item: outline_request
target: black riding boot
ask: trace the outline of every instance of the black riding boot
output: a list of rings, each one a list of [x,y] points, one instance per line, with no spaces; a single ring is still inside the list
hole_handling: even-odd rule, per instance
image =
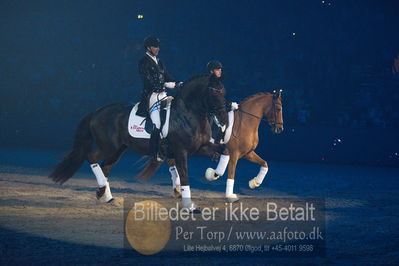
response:
[[[159,149],[160,131],[155,126],[153,130],[152,130],[149,144],[150,152],[152,155],[154,160],[161,162],[163,159],[161,153],[160,154]]]

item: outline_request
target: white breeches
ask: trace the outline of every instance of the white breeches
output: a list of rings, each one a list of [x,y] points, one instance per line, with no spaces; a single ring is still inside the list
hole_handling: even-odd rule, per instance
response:
[[[166,92],[157,93],[155,92],[151,94],[149,102],[149,106],[150,110],[149,109],[151,119],[153,123],[154,125],[155,123],[156,128],[160,129],[160,116],[161,100],[165,100],[167,95]]]

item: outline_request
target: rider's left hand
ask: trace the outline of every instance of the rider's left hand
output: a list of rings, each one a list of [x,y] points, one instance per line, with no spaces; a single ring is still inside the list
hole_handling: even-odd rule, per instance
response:
[[[165,88],[169,88],[170,89],[175,88],[177,83],[175,82],[165,82],[164,84]]]

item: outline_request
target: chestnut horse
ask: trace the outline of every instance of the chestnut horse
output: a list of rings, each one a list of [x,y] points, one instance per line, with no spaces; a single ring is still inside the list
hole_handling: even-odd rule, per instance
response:
[[[255,152],[259,142],[258,131],[260,123],[263,120],[267,122],[275,134],[280,134],[283,130],[283,119],[281,90],[270,93],[259,93],[248,97],[241,102],[238,110],[234,111],[234,123],[231,138],[225,145],[229,151],[230,157],[228,167],[228,177],[226,187],[226,197],[229,202],[234,202],[239,199],[237,195],[233,193],[234,182],[236,166],[239,159],[244,158],[261,166],[256,177],[252,178],[249,182],[249,187],[253,189],[260,186],[268,171],[268,163]],[[205,176],[207,180],[211,181],[220,178],[213,169],[208,168]],[[179,175],[171,171],[173,181],[175,190],[175,196],[180,196],[178,181]],[[174,160],[167,160],[171,170],[174,166]]]

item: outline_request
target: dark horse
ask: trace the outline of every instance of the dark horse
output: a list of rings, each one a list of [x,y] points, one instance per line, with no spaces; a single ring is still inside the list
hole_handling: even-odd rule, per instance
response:
[[[197,75],[186,81],[172,102],[171,109],[168,135],[166,139],[167,144],[164,152],[168,158],[174,158],[181,179],[183,207],[194,211],[196,206],[191,201],[187,164],[188,157],[199,152],[204,155],[209,156],[222,153],[228,155],[228,150],[222,146],[209,143],[211,132],[207,116],[211,113],[221,125],[225,125],[227,121],[227,114],[225,109],[224,88],[219,79],[204,75]],[[99,199],[105,195],[105,202],[112,201],[112,197],[107,179],[112,168],[124,153],[128,147],[138,154],[149,155],[149,140],[130,137],[128,130],[128,120],[133,104],[110,104],[86,115],[80,122],[76,131],[73,148],[61,162],[57,164],[49,177],[56,182],[61,184],[67,181],[81,166],[86,159],[90,164],[99,184],[97,195]],[[146,178],[152,175],[162,163],[150,158],[145,169],[139,174],[139,178]],[[91,147],[94,140],[96,148]],[[102,161],[101,166],[97,164]]]

